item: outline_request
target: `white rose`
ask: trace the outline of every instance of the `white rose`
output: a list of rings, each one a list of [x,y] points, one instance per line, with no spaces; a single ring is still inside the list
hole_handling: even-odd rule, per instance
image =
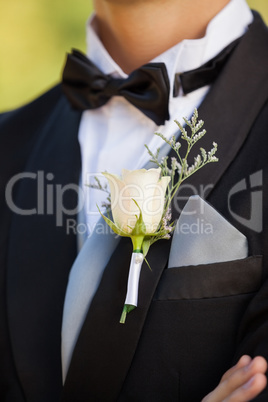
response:
[[[103,173],[108,180],[111,193],[111,206],[114,223],[122,230],[130,234],[135,226],[137,218],[140,214],[139,208],[140,208],[146,229],[146,233],[152,233],[156,232],[162,216],[164,207],[166,190],[171,177],[165,176],[160,179],[161,168],[147,170],[146,169],[132,170],[122,170],[122,178],[116,175],[108,173]],[[135,203],[138,203],[139,209]]]

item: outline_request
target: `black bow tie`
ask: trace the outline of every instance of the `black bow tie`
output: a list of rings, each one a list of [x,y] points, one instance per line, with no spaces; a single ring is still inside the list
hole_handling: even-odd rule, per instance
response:
[[[173,96],[178,96],[180,87],[182,87],[183,93],[185,95],[204,86],[212,84],[220,73],[232,52],[241,39],[239,38],[232,42],[213,58],[200,67],[199,68],[182,73],[178,73],[175,75]]]
[[[158,125],[164,124],[165,120],[169,120],[168,104],[170,89],[167,71],[164,63],[149,63],[134,71],[125,79],[115,78],[104,74],[85,56],[75,49],[68,55],[66,64],[63,73],[63,81],[62,79],[63,90],[73,107],[80,110],[95,109],[107,103],[110,98],[115,95],[124,96],[129,102],[135,106]]]
[[[170,88],[167,70],[164,63],[149,63],[134,71],[125,79],[112,77],[104,74],[84,55],[77,50],[73,50],[68,56],[63,73],[62,85],[64,93],[74,108],[82,110],[94,109],[102,106],[108,102],[111,97],[116,95],[123,96],[131,103],[158,125],[162,125],[169,117],[168,105],[169,101]],[[211,84],[215,80],[238,41],[238,39],[228,46],[214,58],[201,67],[191,71],[180,74],[176,74],[174,85],[174,96],[178,96],[180,86],[182,86],[183,93],[186,94],[203,86]]]

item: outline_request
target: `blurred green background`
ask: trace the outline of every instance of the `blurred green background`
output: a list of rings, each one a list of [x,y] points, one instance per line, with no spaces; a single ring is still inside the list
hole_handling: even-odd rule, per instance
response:
[[[85,24],[92,10],[92,0],[86,0],[33,0],[0,0],[0,111],[17,107],[29,101],[59,81],[66,52],[73,48],[78,48],[85,52],[86,47],[85,40]],[[247,0],[252,9],[259,10],[268,24],[268,0]]]

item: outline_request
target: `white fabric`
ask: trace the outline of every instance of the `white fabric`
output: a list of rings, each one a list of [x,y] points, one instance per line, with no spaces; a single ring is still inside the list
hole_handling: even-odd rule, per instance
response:
[[[206,264],[229,261],[246,258],[248,254],[248,246],[246,237],[234,227],[210,205],[197,195],[190,197],[182,211],[177,223],[172,239],[168,268],[192,265]]]
[[[170,137],[177,132],[177,127],[173,120],[191,116],[194,108],[199,106],[206,94],[209,88],[204,87],[185,96],[172,97],[172,84],[169,105],[170,119],[164,126],[158,127],[148,118],[121,97],[114,97],[109,103],[97,110],[84,112],[82,118],[79,131],[79,141],[81,146],[82,160],[82,184],[89,183],[91,176],[106,170],[111,173],[120,174],[122,168],[131,169],[141,168],[148,163],[149,157],[144,147],[146,143],[153,152],[162,144],[162,140],[152,134],[156,131],[162,132],[165,136]],[[96,230],[87,240],[74,263],[70,276],[65,300],[62,333],[62,350],[63,380],[65,380],[73,350],[87,311],[100,281],[103,271],[115,246],[112,236],[104,236],[96,235],[97,223],[99,216],[96,208],[96,204],[100,205],[106,199],[103,192],[84,187],[86,198],[85,211],[89,234]],[[231,0],[229,4],[209,23],[205,37],[197,40],[184,40],[152,61],[165,62],[172,83],[176,72],[181,72],[198,67],[222,50],[227,45],[245,32],[252,19],[252,15],[245,0]],[[125,77],[124,73],[111,58],[102,45],[94,31],[94,16],[88,26],[89,57],[105,73],[111,73],[117,76]]]
[[[78,255],[73,265],[70,275],[66,293],[64,306],[62,328],[62,369],[63,381],[65,381],[66,376],[72,354],[89,306],[101,279],[103,271],[109,260],[111,255],[116,247],[120,238],[114,234],[107,225],[102,223],[100,227],[97,224],[94,231],[87,240]]]
[[[204,87],[185,96],[172,97],[175,73],[186,71],[199,67],[218,53],[231,42],[242,35],[252,21],[252,14],[245,0],[232,0],[208,25],[206,34],[203,38],[194,40],[185,40],[173,47],[154,59],[153,62],[164,62],[167,68],[171,85],[169,108],[170,114],[170,120],[163,126],[158,127],[155,123],[121,97],[114,97],[104,106],[97,110],[84,112],[79,131],[79,139],[82,155],[82,181],[83,185],[89,182],[91,177],[104,171],[120,174],[122,168],[135,169],[143,167],[149,159],[144,143],[148,145],[152,151],[163,145],[163,141],[153,133],[157,131],[162,133],[169,138],[178,131],[174,119],[182,121],[182,117],[191,117],[194,107],[198,107],[204,98],[209,88]],[[118,65],[114,62],[101,43],[95,31],[95,21],[94,16],[90,19],[87,27],[88,57],[105,73],[121,77],[127,76]],[[86,196],[86,203],[85,207],[89,232],[93,229],[99,218],[96,204],[100,205],[105,199],[105,193],[83,186]]]
[[[132,253],[129,270],[129,272],[127,290],[126,298],[124,304],[136,306],[137,308],[138,298],[138,293],[139,283],[140,273],[144,257],[142,253]]]

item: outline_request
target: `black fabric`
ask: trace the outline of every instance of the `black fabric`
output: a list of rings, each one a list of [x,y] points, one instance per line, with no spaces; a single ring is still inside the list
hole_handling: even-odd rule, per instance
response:
[[[245,259],[193,266],[175,267],[165,270],[161,279],[161,283],[158,288],[155,294],[155,299],[159,300],[198,299],[213,297],[222,297],[256,292],[259,288],[261,284],[262,272],[262,256],[253,256]]]
[[[134,71],[126,79],[118,78],[114,78],[101,72],[87,57],[77,50],[73,50],[72,54],[68,55],[66,64],[63,72],[62,83],[63,91],[73,107],[80,110],[93,109],[100,107],[107,103],[111,97],[116,95],[125,97],[131,103],[158,125],[164,124],[165,121],[169,119],[168,105],[170,86],[167,71],[164,63],[149,63]]]
[[[23,393],[14,399],[15,386],[12,382],[19,384],[9,373],[8,368],[14,360],[7,356],[8,367],[0,365],[1,375],[0,400],[21,401],[24,394],[26,400],[41,401],[46,402],[58,399],[62,389],[61,370],[61,324],[63,301],[70,267],[76,256],[77,248],[76,236],[71,232],[67,234],[65,225],[57,224],[56,186],[63,188],[71,183],[78,184],[80,171],[80,150],[77,135],[81,114],[70,110],[67,100],[62,96],[60,87],[56,87],[41,98],[31,104],[16,111],[2,115],[0,132],[1,144],[0,150],[1,188],[1,225],[9,229],[1,231],[1,235],[6,237],[5,242],[1,241],[1,283],[3,274],[3,287],[0,292],[5,313],[8,317],[8,321],[1,316],[1,324],[4,328],[0,336],[0,356],[6,356],[8,343],[3,339],[6,332],[10,333],[9,340],[12,344],[12,356],[15,356],[15,367],[23,386]],[[29,215],[12,214],[5,201],[5,185],[10,178],[27,171],[27,176],[18,179],[13,187],[12,198],[17,207],[29,210],[39,205],[40,212]],[[66,191],[63,198],[65,208],[74,208],[77,202],[77,193],[73,191]],[[53,206],[53,214],[46,214],[47,185],[54,185]],[[76,212],[73,216],[62,213],[63,222],[70,218],[76,220]],[[42,181],[38,180],[38,175],[43,175],[43,186],[38,189]],[[7,389],[3,396],[2,382]],[[8,293],[13,296],[7,300]],[[7,264],[7,270],[2,269]]]
[[[212,59],[207,62],[203,65],[196,69],[192,70],[182,73],[178,73],[175,75],[174,92],[174,96],[178,96],[180,86],[182,86],[183,92],[185,95],[204,86],[212,84],[216,79],[233,51],[239,42],[240,38],[231,43],[226,47],[217,55]]]

